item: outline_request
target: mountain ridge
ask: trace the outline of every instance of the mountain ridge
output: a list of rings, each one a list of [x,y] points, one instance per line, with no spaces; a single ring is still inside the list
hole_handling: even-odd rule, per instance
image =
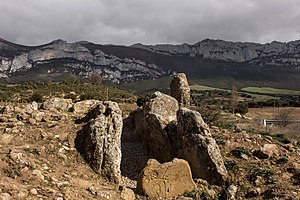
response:
[[[72,74],[87,79],[94,73],[99,74],[103,80],[118,83],[122,83],[133,82],[148,79],[155,79],[162,76],[167,76],[177,72],[185,72],[190,78],[205,79],[209,80],[213,83],[215,79],[224,79],[243,84],[247,82],[264,86],[268,83],[276,83],[281,88],[300,89],[300,51],[300,40],[288,42],[273,42],[264,44],[245,42],[229,42],[221,40],[206,39],[191,45],[186,43],[179,45],[162,44],[154,45],[144,45],[139,43],[129,46],[96,44],[86,41],[82,41],[70,43],[61,39],[54,40],[49,43],[37,46],[24,46],[0,39],[0,77],[7,82],[12,82],[29,81],[32,79],[49,79],[55,81],[59,81],[65,79],[64,74]]]

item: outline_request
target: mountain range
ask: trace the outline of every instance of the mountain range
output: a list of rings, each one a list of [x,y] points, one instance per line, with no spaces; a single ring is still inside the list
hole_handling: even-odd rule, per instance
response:
[[[206,83],[213,86],[225,87],[235,83],[239,86],[269,86],[300,90],[300,40],[288,42],[273,42],[265,44],[242,42],[231,42],[220,40],[207,39],[192,45],[188,44],[176,45],[167,44],[151,45],[135,44],[130,46],[110,45],[102,45],[84,41],[72,43],[62,40],[56,40],[49,43],[38,46],[24,46],[0,39],[0,78],[2,82],[45,81],[61,81],[74,76],[89,80],[92,74],[99,74],[102,80],[119,84],[157,78],[171,75],[177,72],[185,72],[191,80],[197,80],[201,83]]]

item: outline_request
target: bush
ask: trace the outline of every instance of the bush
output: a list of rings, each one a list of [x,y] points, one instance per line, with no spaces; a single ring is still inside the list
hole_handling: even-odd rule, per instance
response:
[[[146,95],[138,97],[136,102],[137,106],[141,107],[142,106],[150,99],[150,96],[149,95]]]
[[[30,98],[29,100],[32,102],[33,101],[38,102],[42,102],[43,101],[43,97],[41,93],[37,92],[34,92]]]
[[[236,109],[235,108],[235,113],[240,113],[242,115],[246,115],[244,114],[248,113],[248,108],[247,104],[243,103],[239,103]]]

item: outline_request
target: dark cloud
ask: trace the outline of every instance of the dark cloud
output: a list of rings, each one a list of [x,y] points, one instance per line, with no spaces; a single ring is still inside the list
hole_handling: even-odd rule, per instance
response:
[[[274,40],[285,41],[300,39],[300,0],[294,0],[171,0],[159,0],[153,1],[143,0],[27,0],[2,0],[0,6],[1,10],[0,17],[0,37],[11,41],[29,45],[45,43],[59,38],[71,41],[87,40],[97,43],[131,44],[139,42],[147,44],[162,43],[195,43],[206,38],[222,39],[233,41],[270,42]]]

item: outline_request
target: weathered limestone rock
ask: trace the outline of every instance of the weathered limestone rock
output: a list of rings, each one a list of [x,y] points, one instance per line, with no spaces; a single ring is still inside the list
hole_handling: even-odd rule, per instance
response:
[[[147,101],[143,109],[144,111],[144,115],[146,116],[151,113],[158,114],[162,116],[166,120],[169,122],[176,120],[176,113],[179,107],[178,108],[178,104],[177,100],[170,96],[162,93],[160,92],[155,92],[152,99],[151,98],[148,103]]]
[[[120,196],[121,200],[135,200],[135,193],[133,192],[134,191],[128,188],[123,188],[125,189],[122,189]]]
[[[267,159],[273,156],[273,155],[277,155],[279,154],[279,150],[276,144],[265,144],[261,149],[257,150],[254,151],[253,154],[255,156],[258,158],[263,159]]]
[[[193,181],[189,165],[185,160],[175,158],[170,162],[165,163],[161,164],[152,158],[148,161],[147,165],[140,174],[138,179],[137,186],[138,191],[143,194],[151,198],[163,197],[164,198],[170,198],[175,197],[184,193],[184,192],[193,190],[197,186]]]
[[[142,109],[141,108],[137,108],[137,109],[130,112],[129,116],[123,120],[123,126],[122,141],[141,141],[142,139],[144,128],[144,114]]]
[[[121,137],[123,121],[122,120],[122,113],[117,103],[108,101],[98,104],[89,112],[87,116],[89,120],[87,134],[85,144],[85,157],[90,164],[94,171],[103,175],[109,179],[119,185],[120,177],[121,149]]]
[[[144,137],[143,141],[146,148],[149,154],[150,155],[154,158],[162,162],[165,162],[170,161],[176,156],[173,152],[173,148],[170,140],[169,135],[170,134],[167,128],[168,122],[163,116],[156,114],[148,114],[145,118],[145,127],[147,127],[144,133]]]
[[[238,187],[234,185],[230,185],[227,189],[226,191],[227,197],[228,200],[234,200],[236,199],[236,195],[238,190]]]
[[[178,104],[177,100],[170,96],[163,94],[159,92],[156,92],[154,98],[150,99],[150,101],[145,104],[144,109],[144,126],[145,130],[143,132],[143,141],[148,152],[152,156],[156,159],[162,162],[170,161],[174,158],[175,154],[174,153],[175,149],[173,149],[170,138],[170,134],[174,134],[168,129],[168,124],[175,120],[176,122],[176,113],[178,109]]]
[[[83,101],[76,102],[73,106],[74,110],[74,112],[79,113],[85,113],[89,111],[89,109],[90,109],[97,104],[101,102],[98,100],[85,100]]]
[[[58,110],[67,111],[72,107],[72,99],[53,98],[51,98],[47,100],[43,103],[43,109],[47,110],[51,110],[49,109],[53,108]]]
[[[211,184],[221,185],[225,181],[227,174],[219,148],[215,141],[212,137],[208,126],[203,120],[200,113],[195,111],[190,110],[186,108],[181,108],[177,113],[178,132],[177,138],[180,146],[174,147],[178,149],[177,153],[179,158],[182,158],[188,161],[192,171],[194,178],[200,178],[206,180]]]
[[[170,84],[170,88],[171,96],[175,98],[179,103],[179,105],[185,107],[189,107],[190,105],[190,88],[185,74],[183,73],[178,73],[173,79]]]

